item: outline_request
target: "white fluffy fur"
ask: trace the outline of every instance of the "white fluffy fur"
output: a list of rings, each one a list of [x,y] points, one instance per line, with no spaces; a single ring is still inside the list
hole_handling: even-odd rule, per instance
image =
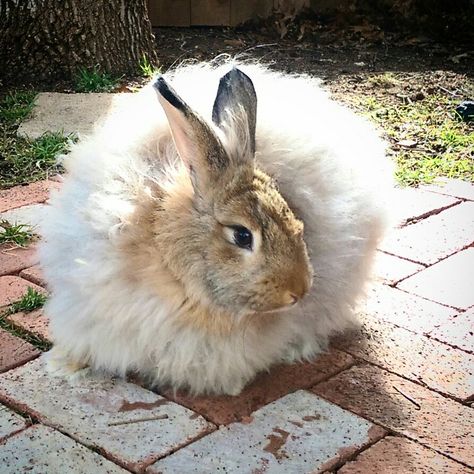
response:
[[[264,337],[249,327],[244,334],[238,330],[230,337],[221,337],[190,329],[178,329],[167,303],[147,288],[125,282],[116,243],[120,237],[120,226],[133,211],[145,175],[158,180],[166,179],[167,155],[175,156],[166,119],[151,86],[144,87],[122,111],[106,120],[91,137],[82,140],[65,160],[68,173],[60,192],[52,197],[48,216],[42,228],[44,243],[41,248],[41,262],[53,294],[47,306],[55,347],[51,356],[64,367],[74,361],[123,375],[130,369],[151,374],[156,382],[203,392],[237,394],[258,371],[268,369],[273,363],[313,357],[323,349],[329,335],[343,330],[353,322],[353,307],[363,288],[375,247],[385,225],[384,198],[392,188],[391,168],[385,156],[384,145],[370,125],[350,111],[331,101],[314,78],[273,73],[259,65],[238,65],[254,82],[258,99],[257,136],[257,160],[261,168],[277,180],[281,193],[305,225],[305,238],[316,276],[310,294],[284,318],[280,318]],[[200,64],[181,67],[166,76],[180,96],[209,122],[219,78],[229,70],[229,65],[217,66]],[[227,147],[239,146],[231,141]]]

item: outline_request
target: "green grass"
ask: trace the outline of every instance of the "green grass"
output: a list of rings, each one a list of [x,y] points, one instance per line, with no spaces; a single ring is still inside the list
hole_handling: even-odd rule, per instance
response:
[[[23,224],[10,224],[7,220],[2,220],[0,223],[0,244],[14,244],[18,246],[23,247],[27,246],[29,242],[33,239],[34,235],[31,226]]]
[[[50,175],[59,172],[62,168],[60,164],[57,160],[57,156],[68,152],[70,144],[76,139],[74,135],[64,135],[61,133],[46,133],[36,139],[30,139],[6,132],[0,138],[0,189],[44,179]]]
[[[151,64],[146,56],[143,56],[139,63],[139,70],[142,76],[148,78],[150,78],[160,73],[161,69],[161,67],[156,67]]]
[[[46,295],[43,294],[30,287],[28,287],[27,291],[20,300],[11,304],[8,310],[10,315],[19,312],[30,312],[43,306],[47,299]]]
[[[109,92],[115,89],[119,83],[119,79],[113,77],[107,73],[98,71],[100,70],[96,66],[92,69],[81,68],[78,72],[75,78],[75,90],[78,92]]]
[[[60,133],[47,133],[36,139],[31,139],[17,135],[18,126],[31,112],[34,106],[36,92],[30,91],[18,91],[9,93],[0,100],[0,189],[44,179],[49,175],[57,173],[61,168],[57,161],[57,155],[67,153],[71,142],[75,140],[75,136],[66,136]]]
[[[397,165],[396,177],[400,184],[408,186],[414,186],[424,183],[433,183],[438,177],[445,176],[451,178],[458,178],[474,182],[474,125],[460,121],[456,115],[455,108],[458,102],[450,97],[439,94],[432,94],[419,101],[394,103],[393,98],[387,97],[365,97],[359,98],[359,108],[368,116],[382,127],[390,140],[394,151]]]
[[[34,106],[34,101],[37,94],[33,91],[17,91],[8,93],[0,102],[0,123],[4,124],[8,126],[12,126],[20,122],[29,115]]]
[[[43,339],[39,336],[24,329],[16,325],[7,319],[7,317],[18,312],[23,312],[27,313],[42,307],[47,300],[46,296],[29,287],[25,295],[18,301],[10,305],[0,316],[0,328],[1,328],[22,339],[30,343],[42,351],[48,351],[52,346],[50,342]]]

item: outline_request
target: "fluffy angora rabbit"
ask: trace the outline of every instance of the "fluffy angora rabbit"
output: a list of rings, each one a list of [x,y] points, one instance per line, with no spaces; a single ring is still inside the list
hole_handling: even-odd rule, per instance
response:
[[[139,93],[120,112],[110,117],[93,135],[77,144],[65,161],[67,172],[61,191],[51,198],[49,214],[43,227],[42,265],[53,294],[47,305],[54,345],[48,361],[51,370],[64,375],[87,366],[120,375],[136,370],[156,385],[187,389],[194,393],[238,394],[257,372],[268,369],[272,364],[312,358],[322,350],[331,334],[341,331],[353,322],[353,308],[368,276],[371,260],[385,224],[382,196],[391,186],[391,176],[382,141],[364,120],[330,100],[313,78],[275,73],[259,65],[223,65],[202,64],[183,66],[156,79]]]

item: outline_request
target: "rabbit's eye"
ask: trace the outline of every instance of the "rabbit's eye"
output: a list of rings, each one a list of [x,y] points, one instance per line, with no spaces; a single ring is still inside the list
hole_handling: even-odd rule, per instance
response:
[[[233,236],[235,244],[240,247],[250,250],[252,249],[253,237],[251,231],[246,228],[242,226],[237,226],[232,229],[234,229]]]

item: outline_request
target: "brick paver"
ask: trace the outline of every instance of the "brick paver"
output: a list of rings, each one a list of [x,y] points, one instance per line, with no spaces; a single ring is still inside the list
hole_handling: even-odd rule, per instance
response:
[[[33,228],[33,232],[38,232],[40,224],[43,222],[45,213],[48,207],[44,204],[33,204],[14,209],[0,213],[0,220],[6,220],[12,224],[22,224],[29,225]]]
[[[7,306],[21,299],[30,287],[41,293],[46,294],[46,292],[43,288],[36,285],[35,284],[24,279],[16,276],[2,276],[0,279],[0,308]]]
[[[472,473],[472,470],[428,448],[423,447],[419,444],[403,438],[389,436],[381,440],[367,450],[358,455],[355,460],[344,465],[338,472],[338,474],[406,474],[410,473],[429,474],[464,474]]]
[[[254,472],[334,472],[353,474],[425,472],[430,474],[474,472],[474,456],[473,409],[469,406],[474,396],[474,248],[466,248],[474,242],[474,185],[449,179],[444,188],[404,189],[398,191],[396,214],[401,225],[379,247],[373,272],[378,280],[359,307],[363,329],[335,339],[330,350],[311,363],[277,366],[257,377],[239,396],[199,397],[168,391],[161,396],[135,384],[96,375],[66,379],[52,377],[45,372],[44,363],[36,347],[0,329],[0,401],[45,425],[28,425],[29,421],[0,404],[0,471],[6,473],[27,472],[125,472],[119,465],[135,472]],[[20,299],[30,285],[41,292],[45,283],[34,248],[21,249],[0,245],[0,308]],[[0,192],[0,219],[36,226],[42,221],[49,190],[61,186],[57,178]],[[42,310],[8,315],[8,320],[23,329],[48,339],[48,319]],[[400,436],[387,436],[387,429]]]
[[[39,265],[35,265],[33,266],[25,269],[20,272],[20,276],[23,278],[36,284],[43,287],[46,287],[46,281]]]
[[[450,179],[444,178],[438,181],[441,185],[433,185],[422,188],[433,192],[456,197],[469,200],[474,201],[474,184],[469,182],[463,181],[459,179]]]
[[[332,350],[327,353],[320,354],[315,361],[311,362],[273,367],[269,373],[262,373],[237,396],[201,396],[195,397],[181,393],[174,398],[171,390],[165,393],[166,396],[201,414],[211,421],[217,424],[225,424],[248,417],[252,412],[284,395],[302,388],[308,388],[352,365],[354,360],[350,355],[336,350]]]
[[[6,437],[11,435],[23,429],[27,426],[26,420],[12,411],[6,407],[0,404],[0,442]],[[1,454],[0,459],[1,461]]]
[[[265,472],[285,472],[304,473],[334,467],[340,460],[341,453],[348,457],[365,444],[374,442],[385,433],[380,428],[306,391],[297,391],[278,400],[256,411],[246,423],[233,423],[180,450],[176,453],[154,464],[147,472],[158,473],[196,472],[201,473],[229,472],[236,473]]]
[[[50,376],[45,370],[44,360],[41,358],[0,376],[0,398],[7,404],[19,407],[44,423],[59,429],[84,444],[99,449],[108,457],[133,470],[137,470],[213,429],[212,425],[193,412],[134,384],[93,375],[71,379]]]
[[[469,466],[474,468],[474,433],[473,429],[474,413],[472,409],[429,390],[417,384],[373,366],[356,366],[316,386],[313,391],[336,404],[376,423],[419,442],[426,446]]]
[[[459,199],[418,189],[410,188],[397,189],[395,193],[396,206],[393,210],[396,216],[397,220],[403,224],[407,222],[420,219],[439,212],[455,204],[460,202]]]
[[[49,180],[43,180],[24,186],[16,186],[6,190],[0,190],[0,212],[4,212],[13,209],[28,205],[45,202],[48,198],[49,194],[52,189],[58,189],[60,185],[58,182]]]
[[[7,244],[0,245],[0,276],[11,274],[17,274],[22,270],[35,264],[38,262],[38,258],[35,246],[30,245],[28,248],[23,248]]]
[[[380,251],[377,251],[374,265],[373,274],[387,283],[393,285],[425,268],[424,266],[390,255]]]
[[[388,253],[406,258],[415,262],[426,264],[432,264],[466,247],[474,242],[474,202],[464,202],[418,222],[399,229],[393,230],[381,244],[380,249]]]
[[[338,348],[342,348],[355,356],[382,367],[412,380],[421,382],[434,389],[464,400],[474,394],[474,356],[463,351],[404,329],[366,316],[363,320],[362,330],[348,335],[339,339],[340,343],[336,343]]]
[[[96,474],[118,474],[127,472],[98,454],[90,450],[64,435],[46,426],[36,425],[8,439],[0,448],[0,458],[2,465],[1,474],[16,474],[20,473],[77,474],[91,473]]]
[[[446,322],[458,312],[456,310],[427,300],[417,296],[409,294],[396,288],[391,288],[385,285],[374,285],[367,293],[367,298],[362,300],[358,308],[358,312],[369,315],[376,319],[380,319],[421,334],[431,331],[434,328]]]
[[[0,328],[0,372],[3,372],[12,369],[31,360],[39,355],[40,351],[27,342]]]
[[[467,351],[474,353],[474,308],[473,308],[450,318],[446,323],[445,323],[432,330],[429,334],[430,336],[448,344],[455,346]]]
[[[20,327],[45,339],[49,339],[49,333],[48,328],[49,324],[49,320],[44,314],[43,309],[39,309],[27,313],[23,312],[19,312],[8,316],[7,319],[15,324],[15,325]]]
[[[474,305],[474,248],[469,248],[450,257],[415,275],[400,283],[398,287],[408,292],[419,295],[428,299],[434,301],[458,308],[465,309]],[[472,219],[474,223],[474,213]]]

